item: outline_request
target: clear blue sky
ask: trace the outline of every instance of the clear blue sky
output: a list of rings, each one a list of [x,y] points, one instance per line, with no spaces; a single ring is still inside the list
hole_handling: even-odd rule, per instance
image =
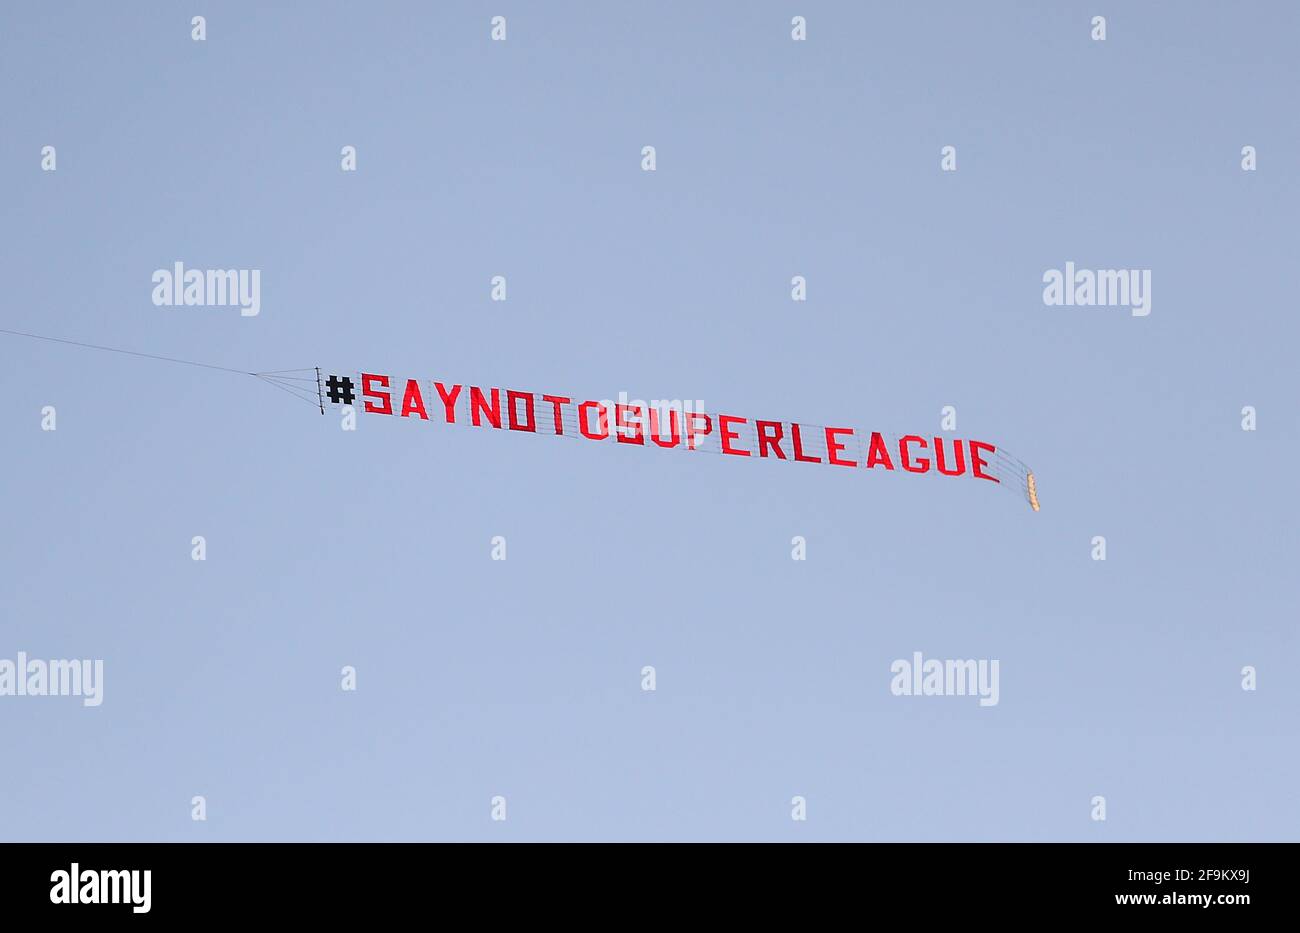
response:
[[[354,432],[252,378],[0,337],[5,530],[0,539],[0,657],[104,658],[105,702],[0,697],[0,838],[30,840],[672,839],[1035,840],[1293,839],[1297,838],[1296,417],[1297,8],[1287,3],[798,3],[717,4],[5,4],[0,13],[1,326],[260,371],[318,365],[615,397],[702,399],[711,411],[929,433],[952,404],[961,434],[1002,443],[1037,472],[1042,512],[989,485],[599,446],[369,418]],[[190,267],[261,269],[262,313],[153,306],[151,272],[180,260]],[[1042,304],[1042,273],[1070,261],[1082,268],[1152,269],[1152,315]],[[889,663],[912,656],[999,659],[1001,702],[891,696]],[[491,15],[508,16],[508,41],[488,41]],[[491,276],[508,277],[508,301],[489,301]],[[342,146],[357,146],[359,171],[339,171]],[[941,146],[957,146],[958,171],[939,171]],[[190,41],[190,16],[207,16],[207,42]],[[509,798],[508,822],[488,819],[495,794]],[[790,821],[791,796],[808,798],[808,822]],[[1242,145],[1258,148],[1258,172],[1240,171]],[[808,302],[789,300],[794,274],[808,277]],[[1108,40],[1089,40],[1094,14],[1108,16]],[[790,41],[794,14],[808,17],[808,41]],[[43,145],[57,147],[57,172],[39,171]],[[1093,795],[1107,797],[1107,822],[1088,819]],[[640,690],[641,666],[657,667],[658,691]],[[642,146],[657,147],[658,171],[640,171]],[[358,669],[357,692],[339,690],[343,665]],[[1240,689],[1242,666],[1258,667],[1259,690]],[[1239,429],[1244,405],[1257,407],[1258,431]],[[209,820],[190,820],[190,797],[202,794]],[[208,560],[190,560],[193,536],[207,537]],[[790,560],[793,536],[807,538],[808,560]],[[508,560],[489,559],[495,535],[508,539]],[[1108,560],[1091,560],[1093,536],[1107,537]],[[57,431],[40,430],[45,405],[57,407]]]

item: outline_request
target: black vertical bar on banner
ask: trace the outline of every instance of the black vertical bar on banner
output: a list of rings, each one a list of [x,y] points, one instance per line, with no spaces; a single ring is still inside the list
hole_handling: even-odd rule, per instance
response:
[[[318,365],[315,369],[317,377],[318,403],[322,416],[324,415],[323,402],[323,388],[321,378],[321,371]]]

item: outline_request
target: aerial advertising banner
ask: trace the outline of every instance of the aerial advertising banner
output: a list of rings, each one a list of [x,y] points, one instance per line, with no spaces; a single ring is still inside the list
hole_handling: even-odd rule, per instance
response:
[[[580,439],[646,449],[657,448],[710,453],[740,458],[759,458],[901,474],[927,474],[999,484],[1021,495],[1036,512],[1039,507],[1033,473],[1021,462],[991,442],[925,433],[897,434],[880,431],[705,412],[682,403],[620,402],[394,376],[386,373],[360,372],[317,376],[319,405],[348,406],[367,414]]]

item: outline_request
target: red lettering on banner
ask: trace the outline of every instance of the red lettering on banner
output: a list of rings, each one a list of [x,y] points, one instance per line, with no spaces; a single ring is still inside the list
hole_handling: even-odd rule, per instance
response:
[[[651,440],[661,448],[674,448],[681,442],[677,412],[673,407],[668,409],[670,434],[670,438],[667,442],[660,438],[659,433],[658,412],[656,406],[650,406],[648,413],[649,425]]]
[[[837,442],[836,435],[843,433],[852,434],[852,428],[838,428],[826,427],[825,432],[828,455],[828,462],[832,464],[853,467],[857,465],[855,461],[839,459],[836,455],[840,451],[844,450],[845,446]]]
[[[509,420],[509,429],[519,431],[536,432],[534,401],[534,396],[530,393],[507,390],[507,408]],[[526,421],[521,424],[517,419],[517,403],[520,399],[525,402]]]
[[[434,386],[440,397],[444,406],[446,423],[450,424],[455,423],[455,415],[454,406],[461,389],[459,384],[453,386],[449,394],[444,384],[435,381]]]
[[[736,449],[731,446],[731,442],[738,439],[738,434],[730,429],[732,423],[746,424],[746,419],[734,416],[718,415],[718,423],[721,441],[721,453],[748,457],[752,454],[748,451]]]
[[[417,380],[413,379],[408,379],[403,399],[401,417],[408,417],[413,413],[417,413],[422,420],[429,420],[423,401]]]
[[[492,427],[500,429],[501,423],[499,390],[495,388],[490,390],[491,406],[488,405],[481,389],[471,385],[470,390],[471,420],[473,425],[481,427],[480,414],[487,415],[488,420]]]
[[[936,436],[934,440],[935,464],[939,473],[949,476],[961,476],[965,471],[965,457],[963,445],[959,440],[953,442],[953,450],[955,451],[957,467],[955,471],[951,471],[946,468],[944,449],[944,442],[942,437]]]
[[[871,468],[882,462],[887,470],[893,470],[894,468],[885,443],[882,436],[879,432],[873,432],[866,464],[866,468]]]
[[[908,435],[901,438],[899,442],[901,465],[905,471],[917,473],[926,473],[930,466],[929,458],[917,458],[916,467],[912,465],[908,448],[909,443],[918,443],[923,451],[927,446],[927,442],[921,437],[914,435]]]
[[[969,440],[972,463],[972,472],[975,477],[990,480],[996,483],[1001,481],[994,476],[983,472],[982,468],[988,465],[979,455],[980,449],[993,453],[997,452],[995,446],[987,443]]]
[[[708,415],[700,412],[689,411],[684,413],[687,449],[692,450],[697,449],[696,438],[709,435],[712,430],[712,421]],[[697,419],[701,418],[704,422],[703,430],[697,430],[695,424]]]
[[[389,377],[385,375],[362,373],[362,393],[367,399],[374,398],[382,400],[382,407],[373,405],[368,399],[364,404],[364,412],[388,415],[393,415],[390,395],[386,392],[379,392],[372,389],[372,383],[377,383],[386,389],[389,385]]]
[[[576,405],[577,427],[582,436],[595,441],[610,440],[612,406],[614,441],[648,447],[647,437],[663,450],[681,446],[684,437],[687,450],[699,450],[704,439],[717,433],[719,453],[750,458],[755,452],[738,445],[752,434],[740,429],[751,421],[739,416],[683,410],[683,406],[609,403],[588,400]],[[980,441],[911,434],[895,437],[872,431],[868,442],[852,428],[812,426],[814,431],[823,431],[827,463],[838,466],[895,469],[894,454],[903,471],[922,475],[933,470],[945,476],[963,476],[967,471],[967,456],[973,477],[1001,484],[996,445]],[[430,380],[443,406],[446,423],[456,424],[456,409],[463,389],[469,389],[465,405],[473,425],[503,428],[502,398],[510,431],[538,433],[538,401],[550,404],[555,435],[564,436],[567,413],[563,406],[576,404],[572,398],[505,389],[445,384]],[[360,394],[365,413],[397,415],[400,394],[400,417],[431,420],[420,380],[360,372]],[[792,459],[799,462],[822,463],[822,456],[805,453],[801,424],[753,419],[753,433],[759,458],[788,459],[782,442],[790,440]],[[353,381],[330,377],[330,402],[353,397]],[[865,462],[861,464],[842,455],[856,444],[855,452],[866,447]],[[1037,508],[1032,477],[1028,481],[1031,505]],[[667,410],[667,437],[661,423]]]
[[[580,430],[584,437],[594,440],[605,440],[609,437],[608,424],[608,412],[605,406],[598,402],[588,401],[581,404],[578,409],[578,420]],[[601,433],[597,434],[589,430],[587,414],[593,408],[598,409],[599,428]]]
[[[758,442],[758,452],[760,457],[768,457],[767,449],[770,447],[778,459],[787,459],[779,446],[783,433],[782,424],[778,422],[755,420]]]
[[[643,424],[640,420],[643,415],[642,408],[638,406],[632,406],[621,404],[615,404],[616,441],[620,443],[636,444],[644,446]],[[627,422],[624,416],[628,413],[634,413],[638,420],[634,423]],[[634,429],[630,435],[625,435],[622,430],[629,428]]]
[[[554,411],[554,419],[555,433],[558,435],[564,435],[564,430],[561,409],[561,404],[569,404],[572,400],[567,397],[562,397],[547,395],[542,395],[543,400],[552,404]]]
[[[803,452],[800,426],[796,423],[791,423],[791,434],[794,457],[795,460],[801,462],[818,463],[822,462],[820,457],[812,456],[805,456]]]

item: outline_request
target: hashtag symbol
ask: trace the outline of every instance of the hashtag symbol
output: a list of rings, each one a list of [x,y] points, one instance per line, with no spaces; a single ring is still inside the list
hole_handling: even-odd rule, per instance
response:
[[[349,406],[354,402],[353,381],[348,377],[337,377],[331,374],[326,383],[329,401],[334,404],[342,403]]]

